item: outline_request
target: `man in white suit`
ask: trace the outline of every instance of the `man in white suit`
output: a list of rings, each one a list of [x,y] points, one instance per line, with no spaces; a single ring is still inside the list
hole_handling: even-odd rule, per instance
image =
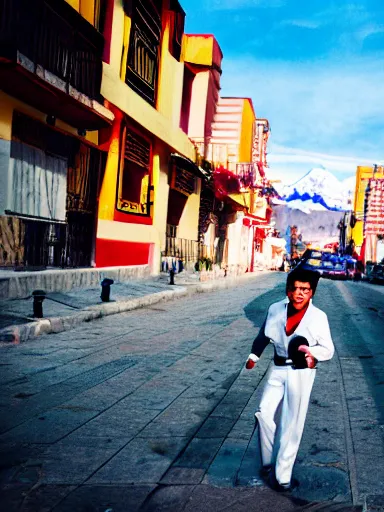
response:
[[[248,357],[246,368],[251,369],[257,362],[266,346],[271,342],[274,346],[274,360],[269,372],[258,410],[255,415],[258,423],[262,462],[262,476],[266,477],[274,489],[280,492],[289,491],[294,487],[292,472],[302,435],[312,388],[316,373],[316,362],[330,360],[335,352],[326,314],[312,304],[312,298],[315,293],[320,275],[318,272],[296,268],[287,275],[286,299],[273,304],[269,308],[267,316],[253,344],[251,353]],[[281,405],[280,426],[276,425],[276,412]]]

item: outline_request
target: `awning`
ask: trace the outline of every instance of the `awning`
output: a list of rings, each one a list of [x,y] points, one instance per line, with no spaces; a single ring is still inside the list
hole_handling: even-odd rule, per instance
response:
[[[213,182],[215,197],[220,200],[223,201],[228,198],[236,203],[239,203],[244,208],[245,207],[243,198],[239,202],[240,194],[240,183],[238,177],[233,172],[221,166],[216,168],[213,174]],[[233,198],[229,197],[233,194]]]
[[[203,179],[207,179],[206,173],[190,159],[186,157],[176,153],[171,153],[170,158],[170,164],[173,164],[180,168],[193,173],[197,177]]]

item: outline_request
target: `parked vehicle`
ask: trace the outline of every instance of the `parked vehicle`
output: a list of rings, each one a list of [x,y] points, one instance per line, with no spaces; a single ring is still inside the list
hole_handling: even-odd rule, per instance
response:
[[[322,277],[328,278],[334,275],[334,266],[332,262],[328,261],[322,261],[321,268],[320,266],[319,270],[321,273]]]
[[[345,280],[351,278],[352,276],[348,271],[347,258],[326,252],[314,250],[307,250],[304,254],[300,263],[300,268],[318,271],[324,278]]]
[[[333,265],[332,262],[331,264],[333,269],[328,270],[329,268],[328,266],[322,266],[322,277],[333,279],[347,280],[348,278],[348,274],[345,262],[341,263],[342,262],[339,262]],[[330,263],[330,262],[324,262],[324,265],[329,263]]]
[[[376,264],[378,265],[374,265],[371,271],[368,276],[368,281],[372,283],[379,284],[384,284],[384,265],[380,264]]]
[[[317,270],[321,267],[322,261],[322,252],[320,251],[315,250],[307,249],[304,253],[297,265],[298,266],[303,269],[312,270]]]

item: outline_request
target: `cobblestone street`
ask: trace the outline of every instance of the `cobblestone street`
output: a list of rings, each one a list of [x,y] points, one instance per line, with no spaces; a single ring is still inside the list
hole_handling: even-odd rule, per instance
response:
[[[254,370],[244,370],[244,364],[269,304],[284,297],[286,273],[270,272],[228,289],[198,294],[85,323],[70,331],[42,336],[19,345],[1,347],[1,474],[3,510],[40,511],[169,511],[238,511],[352,510],[384,510],[382,483],[384,479],[383,407],[384,353],[382,346],[384,296],[382,288],[364,283],[346,283],[321,280],[314,301],[328,316],[336,349],[334,359],[319,365],[303,438],[294,471],[301,485],[289,496],[277,494],[265,486],[258,476],[260,467],[257,438],[254,432],[254,414],[261,394],[263,379],[271,361],[272,351],[269,346]],[[341,508],[341,503],[349,503],[351,508]]]

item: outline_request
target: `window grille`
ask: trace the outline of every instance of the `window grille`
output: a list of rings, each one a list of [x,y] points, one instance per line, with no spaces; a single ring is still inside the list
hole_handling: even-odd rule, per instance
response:
[[[160,42],[161,36],[161,3],[150,0],[137,0],[131,5],[132,19],[132,23],[128,54],[126,74],[126,83],[142,97],[152,105],[154,106],[156,101],[156,93],[158,77]]]
[[[151,144],[146,139],[131,131],[125,128],[125,137],[124,156],[119,175],[119,183],[117,205],[118,210],[128,213],[143,215],[150,215],[150,196],[152,188],[150,181],[150,170]]]

